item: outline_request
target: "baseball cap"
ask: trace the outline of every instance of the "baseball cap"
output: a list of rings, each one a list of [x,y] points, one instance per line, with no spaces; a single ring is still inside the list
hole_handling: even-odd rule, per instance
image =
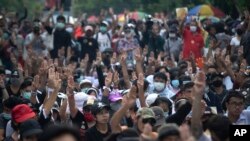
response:
[[[107,21],[103,21],[102,20],[101,25],[109,26],[109,23]]]
[[[153,93],[151,94],[149,94],[146,99],[146,103],[149,107],[150,106],[154,103],[155,103],[155,101],[159,96],[159,94]]]
[[[15,106],[12,110],[11,115],[13,120],[18,123],[21,123],[25,121],[34,117],[35,117],[36,114],[33,111],[27,104],[22,104]]]
[[[109,95],[109,99],[111,102],[115,102],[119,100],[122,100],[123,99],[121,93],[117,91],[112,91]]]
[[[152,109],[145,107],[140,109],[137,111],[136,117],[137,116],[138,117],[139,115],[142,119],[146,119],[151,118],[155,119],[155,115]]]
[[[105,104],[106,103],[101,102],[98,102],[94,103],[91,109],[92,114],[95,115],[99,113],[104,109],[107,108],[105,109],[110,110],[110,106]]]
[[[29,136],[41,134],[43,131],[41,128],[40,124],[35,120],[31,119],[26,121],[22,123],[21,122],[20,129],[20,133],[22,137],[27,137]]]
[[[12,77],[19,77],[18,71],[16,70],[12,71],[12,75],[11,73]]]
[[[153,106],[155,107],[151,107],[151,108],[153,111],[155,115],[155,118],[156,122],[155,126],[160,126],[164,124],[165,122],[164,112],[162,108],[157,106]]]
[[[93,27],[89,25],[88,24],[85,28],[85,32],[86,31],[90,30],[93,31]]]
[[[87,79],[85,79],[81,81],[80,84],[80,85],[85,84],[91,84],[92,85],[91,81]]]

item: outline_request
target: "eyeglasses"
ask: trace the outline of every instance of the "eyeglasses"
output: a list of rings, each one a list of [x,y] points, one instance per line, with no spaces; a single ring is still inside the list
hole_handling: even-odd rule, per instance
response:
[[[154,126],[156,122],[155,119],[151,118],[144,118],[146,119],[142,119],[142,123],[145,124],[149,123],[151,126]]]

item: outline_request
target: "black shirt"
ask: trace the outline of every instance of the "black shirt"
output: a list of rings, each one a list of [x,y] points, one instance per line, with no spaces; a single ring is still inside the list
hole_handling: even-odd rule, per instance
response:
[[[72,122],[74,125],[75,126],[80,130],[81,140],[81,141],[85,141],[86,140],[85,133],[88,128],[88,126],[87,122],[86,122],[83,114],[78,110],[78,111],[75,117],[71,117]]]
[[[58,58],[58,50],[62,48],[63,47],[65,47],[65,57],[67,53],[67,49],[71,44],[71,37],[69,33],[64,29],[62,30],[55,30],[54,35],[54,40],[53,45],[54,43],[54,49],[50,52],[51,56],[51,58]]]
[[[111,130],[110,126],[108,126],[108,130],[107,133],[103,134],[97,130],[96,125],[92,127],[87,130],[85,136],[86,134],[86,140],[89,141],[104,141],[105,138],[111,134]]]
[[[10,85],[8,85],[7,87],[6,85],[6,89],[7,91],[9,96],[15,96],[19,97],[21,95],[20,90],[20,88],[17,93],[13,93],[10,87]]]
[[[85,37],[81,37],[77,39],[79,40],[78,41],[81,45],[81,53],[80,58],[83,59],[87,53],[88,55],[89,53],[89,61],[91,62],[96,59],[96,54],[98,50],[98,43],[96,39],[92,38]]]

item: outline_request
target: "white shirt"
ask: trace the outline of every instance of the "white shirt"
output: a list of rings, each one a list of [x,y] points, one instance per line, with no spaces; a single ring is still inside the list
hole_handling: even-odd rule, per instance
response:
[[[95,40],[97,37],[97,41],[99,46],[99,49],[102,53],[105,49],[110,48],[111,48],[112,33],[110,31],[108,32],[104,34],[103,34],[99,32],[98,33],[97,32],[98,36],[96,35],[94,36]]]
[[[236,46],[236,47],[240,46],[240,39],[239,41],[237,37],[233,37],[231,40],[230,45],[232,46]]]

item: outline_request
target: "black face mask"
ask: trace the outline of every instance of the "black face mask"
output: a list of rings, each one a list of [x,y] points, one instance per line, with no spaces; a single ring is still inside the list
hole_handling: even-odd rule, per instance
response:
[[[214,87],[218,87],[222,86],[223,83],[222,80],[215,80],[214,82],[213,80],[213,85]]]

